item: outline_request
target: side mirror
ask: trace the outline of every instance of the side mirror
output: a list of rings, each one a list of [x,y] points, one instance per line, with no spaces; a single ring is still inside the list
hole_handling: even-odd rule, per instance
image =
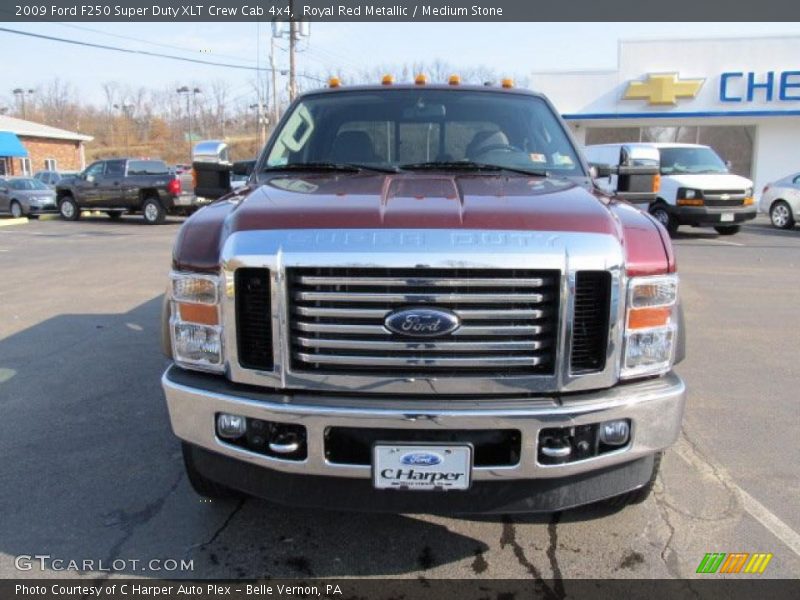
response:
[[[200,162],[196,161],[192,164],[195,178],[194,192],[196,196],[209,199],[214,200],[228,194],[231,190],[231,185],[230,180],[232,172],[232,165],[227,163]]]
[[[592,163],[590,166],[592,178],[598,178],[609,177],[617,173],[616,167],[606,164],[596,163]]]
[[[233,163],[232,168],[232,173],[233,175],[249,177],[252,173],[255,167],[256,160],[251,160],[247,161],[238,161]]]
[[[632,203],[649,203],[655,200],[660,187],[660,165],[647,164],[645,165],[637,165],[619,166],[618,171],[618,181],[616,195],[622,199]]]

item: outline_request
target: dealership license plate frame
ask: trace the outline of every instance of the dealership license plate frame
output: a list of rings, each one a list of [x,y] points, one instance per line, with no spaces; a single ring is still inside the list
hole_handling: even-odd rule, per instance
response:
[[[458,491],[468,490],[472,484],[472,477],[474,453],[474,446],[469,443],[451,443],[425,442],[419,443],[376,441],[372,447],[372,483],[374,488],[378,490],[413,491],[425,492]],[[424,473],[442,473],[447,467],[456,463],[457,471],[464,474],[464,483],[454,482],[454,485],[435,485],[429,482],[421,481],[403,485],[385,485],[383,480],[380,476],[380,472],[387,467],[396,467],[401,465],[400,459],[405,455],[413,452],[420,453],[428,453],[440,455],[446,460],[442,466],[414,466],[402,465],[404,468],[415,469]],[[390,460],[387,465],[388,451],[395,455],[394,461]]]
[[[731,212],[723,212],[720,216],[720,222],[734,222],[735,220],[735,214]]]

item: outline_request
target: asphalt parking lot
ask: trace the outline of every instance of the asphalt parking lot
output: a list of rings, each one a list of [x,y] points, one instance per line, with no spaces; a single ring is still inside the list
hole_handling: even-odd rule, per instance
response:
[[[688,329],[688,359],[678,368],[690,391],[682,438],[666,455],[654,497],[618,512],[590,507],[551,515],[476,518],[342,513],[285,508],[254,499],[231,503],[203,501],[192,492],[184,475],[178,441],[172,436],[158,378],[168,361],[160,352],[158,338],[160,304],[170,264],[171,243],[181,220],[157,227],[143,225],[138,217],[127,217],[117,224],[101,216],[71,223],[52,220],[0,227],[0,457],[0,578],[80,576],[54,570],[21,572],[14,567],[16,555],[49,553],[53,558],[103,560],[191,559],[194,571],[165,573],[133,565],[118,572],[119,576],[218,578],[241,577],[282,577],[541,578],[563,577],[660,578],[692,576],[706,552],[770,552],[775,555],[762,578],[800,576],[800,453],[797,357],[798,290],[800,286],[800,228],[787,232],[774,230],[761,218],[733,237],[719,237],[711,230],[687,228],[675,239]],[[563,596],[563,589],[547,584],[553,598]]]

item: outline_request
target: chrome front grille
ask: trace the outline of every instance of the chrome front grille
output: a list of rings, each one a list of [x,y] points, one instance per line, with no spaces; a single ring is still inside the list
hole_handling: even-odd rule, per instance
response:
[[[549,375],[554,373],[559,316],[559,292],[560,272],[556,270],[340,268],[287,268],[291,368],[295,372],[378,374],[386,369],[409,376],[439,374]],[[459,317],[462,325],[452,333],[434,338],[415,338],[399,335],[386,328],[383,321],[392,311],[414,307],[434,307],[451,311]]]
[[[704,204],[711,207],[742,206],[746,197],[746,190],[707,190],[703,191]]]

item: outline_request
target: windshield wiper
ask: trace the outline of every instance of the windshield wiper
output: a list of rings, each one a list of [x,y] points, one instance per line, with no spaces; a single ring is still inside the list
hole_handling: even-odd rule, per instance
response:
[[[549,177],[550,175],[547,171],[543,170],[529,169],[469,161],[433,161],[431,162],[426,162],[403,164],[398,167],[402,170],[466,170],[478,172],[483,171],[497,172],[501,171],[510,172],[531,176],[542,177]]]
[[[292,170],[349,172],[354,173],[364,171],[371,171],[387,173],[397,173],[398,169],[394,167],[387,167],[353,163],[345,163],[321,162],[308,162],[288,163],[284,165],[277,165],[264,167],[263,171],[279,171]]]

